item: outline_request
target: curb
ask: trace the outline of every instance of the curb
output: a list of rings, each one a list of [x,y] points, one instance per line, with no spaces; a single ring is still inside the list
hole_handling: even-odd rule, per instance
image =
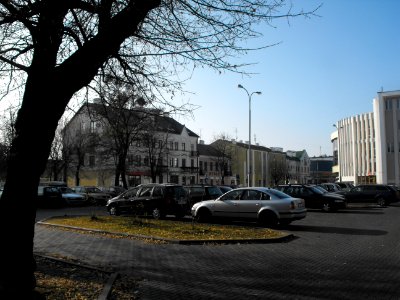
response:
[[[287,234],[281,237],[274,238],[252,239],[231,239],[223,240],[225,239],[205,240],[183,240],[169,239],[151,236],[129,234],[125,233],[115,232],[93,229],[83,228],[74,226],[54,224],[45,221],[49,219],[45,219],[36,223],[36,224],[54,227],[71,229],[81,231],[92,232],[102,234],[109,234],[124,237],[128,237],[149,240],[160,241],[165,242],[171,244],[192,245],[211,244],[242,244],[259,243],[257,244],[266,243],[280,243],[289,242],[296,237],[292,234]]]

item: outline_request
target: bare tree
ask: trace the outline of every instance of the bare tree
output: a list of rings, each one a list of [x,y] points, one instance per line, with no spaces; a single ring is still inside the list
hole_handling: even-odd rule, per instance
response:
[[[233,149],[231,141],[233,139],[226,133],[221,133],[214,137],[214,142],[210,145],[217,150],[216,162],[215,162],[218,167],[218,171],[220,174],[221,180],[221,184],[225,184],[225,176],[230,174],[230,162],[233,156]]]
[[[287,173],[287,168],[286,163],[285,156],[281,155],[277,155],[273,153],[271,153],[272,158],[269,159],[269,164],[271,183],[275,186],[276,186],[281,183],[284,183],[286,179]]]
[[[138,96],[131,86],[122,82],[117,78],[112,78],[110,75],[98,89],[101,106],[98,106],[96,110],[100,114],[103,125],[103,131],[101,141],[102,146],[105,151],[104,155],[113,157],[115,162],[115,180],[114,185],[118,185],[122,181],[124,188],[127,188],[126,169],[126,164],[128,152],[130,147],[134,141],[139,139],[139,132],[144,129],[144,121],[147,116],[146,110],[142,107],[147,103],[142,97]]]
[[[0,218],[1,235],[5,246],[1,247],[0,258],[0,299],[32,299],[34,265],[32,261],[35,214],[35,199],[40,176],[44,171],[58,123],[72,97],[84,87],[88,87],[100,71],[112,73],[130,83],[140,82],[140,92],[165,105],[170,104],[170,97],[181,85],[173,76],[188,64],[208,66],[218,70],[238,71],[238,66],[230,63],[228,59],[238,54],[243,54],[248,50],[240,46],[241,40],[258,35],[251,29],[254,23],[263,21],[270,23],[275,18],[309,15],[303,12],[296,14],[279,12],[286,7],[284,1],[238,0],[221,1],[211,0],[74,0],[0,0],[1,47],[0,52],[0,74],[8,81],[6,93],[13,89],[22,88],[24,92],[21,106],[15,124],[16,135],[12,142],[5,186],[1,202],[4,211],[19,211],[19,226],[11,228],[7,225],[13,222],[11,214]],[[24,189],[20,189],[20,174],[24,174]],[[24,209],[20,209],[22,198],[24,202]]]
[[[162,175],[164,170],[163,165],[164,157],[166,153],[168,145],[168,124],[167,127],[161,125],[166,123],[163,116],[159,115],[154,115],[147,119],[145,123],[146,130],[143,130],[140,135],[140,140],[143,146],[142,151],[145,155],[146,160],[145,165],[149,166],[150,172],[150,176],[153,183],[157,182],[157,176]],[[168,164],[168,160],[166,163]]]
[[[9,157],[9,153],[11,145],[11,143],[15,136],[15,122],[17,114],[17,108],[13,107],[14,106],[9,106],[1,117],[0,129],[2,134],[0,138],[1,143],[0,162],[0,180],[5,180],[7,173],[7,162]]]

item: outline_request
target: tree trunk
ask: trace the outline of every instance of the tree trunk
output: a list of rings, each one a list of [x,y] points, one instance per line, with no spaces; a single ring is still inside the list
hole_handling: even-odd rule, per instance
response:
[[[22,106],[18,113],[16,125],[16,136],[12,144],[8,166],[8,173],[1,202],[2,211],[5,212],[0,219],[0,229],[3,242],[0,252],[0,299],[32,299],[32,290],[35,285],[33,270],[35,266],[33,255],[33,249],[34,227],[36,215],[36,203],[37,189],[40,178],[45,169],[51,146],[59,120],[63,113],[69,97],[61,94],[57,90],[57,98],[62,101],[54,101],[56,93],[52,89],[56,86],[40,71],[28,77]]]

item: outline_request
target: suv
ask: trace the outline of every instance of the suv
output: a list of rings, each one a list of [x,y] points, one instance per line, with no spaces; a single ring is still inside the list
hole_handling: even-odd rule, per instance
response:
[[[152,216],[156,219],[164,218],[167,214],[171,214],[177,217],[182,217],[190,212],[190,208],[188,205],[187,196],[183,186],[175,184],[160,184],[155,183],[151,184],[143,184],[130,189],[116,197],[109,200],[107,203],[106,207],[110,215],[118,215],[124,212],[127,213],[132,213],[136,215],[148,215]]]
[[[279,185],[275,188],[291,196],[296,198],[300,198],[304,199],[306,208],[319,208],[325,211],[334,211],[340,208],[345,208],[347,204],[344,196],[336,193],[325,192],[320,188],[314,185],[310,185],[294,184],[293,185],[289,184],[290,185]]]
[[[338,192],[343,193],[348,203],[375,203],[381,206],[385,206],[393,202],[396,202],[400,200],[400,196],[399,192],[392,187],[388,185],[382,184],[363,184],[352,188],[349,192]]]
[[[348,182],[336,182],[336,183],[341,189],[341,190],[346,192],[352,189],[353,187],[354,189],[354,185],[352,183]]]
[[[218,186],[208,185],[192,185],[190,186],[186,186],[184,187],[187,193],[188,201],[190,206],[198,202],[206,200],[210,200],[215,199],[222,195],[223,193],[219,187]]]
[[[105,205],[107,202],[111,197],[108,193],[103,192],[98,188],[94,186],[77,186],[72,189],[76,192],[84,196],[86,200],[87,203],[94,205]]]

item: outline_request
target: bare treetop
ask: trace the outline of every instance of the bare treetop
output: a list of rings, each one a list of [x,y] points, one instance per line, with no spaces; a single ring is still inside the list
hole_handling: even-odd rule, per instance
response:
[[[64,69],[84,67],[93,64],[103,53],[108,56],[105,62],[97,64],[91,75],[96,75],[100,71],[121,78],[128,83],[136,83],[143,94],[159,96],[165,91],[172,93],[177,89],[181,89],[181,81],[187,78],[178,79],[177,75],[196,66],[206,66],[219,70],[242,72],[241,65],[233,64],[230,59],[251,49],[243,48],[241,41],[260,35],[251,28],[255,23],[264,22],[271,25],[274,19],[292,17],[301,15],[306,16],[312,15],[316,11],[293,13],[284,1],[236,0],[223,1],[211,0],[195,0],[191,1],[167,0],[118,1],[114,0],[79,0],[35,1],[12,0],[0,2],[0,24],[1,28],[0,73],[12,83],[12,87],[21,86],[21,78],[25,77],[34,61],[32,51],[42,51],[38,58],[41,64],[45,60],[49,68],[54,68],[54,72]],[[104,49],[103,38],[111,36],[118,42],[108,44],[115,50]],[[132,22],[139,22],[140,29],[137,33],[133,29]],[[141,10],[144,14],[150,10],[149,14],[142,18],[136,16]],[[90,82],[88,78],[77,76],[76,80],[84,80]],[[92,54],[87,57],[87,51]]]

